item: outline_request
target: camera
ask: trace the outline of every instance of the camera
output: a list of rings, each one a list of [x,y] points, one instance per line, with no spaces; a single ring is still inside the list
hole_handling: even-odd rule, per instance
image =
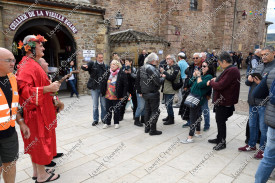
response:
[[[125,70],[128,70],[126,71],[130,70],[130,66],[125,66]]]

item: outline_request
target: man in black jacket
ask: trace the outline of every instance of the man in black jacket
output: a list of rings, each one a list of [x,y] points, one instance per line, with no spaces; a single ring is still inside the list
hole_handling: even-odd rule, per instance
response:
[[[160,73],[156,66],[158,65],[159,58],[158,57],[155,53],[152,53],[148,55],[147,62],[145,65],[140,68],[140,72],[138,72],[137,79],[140,79],[140,85],[135,87],[137,87],[137,91],[138,93],[142,93],[142,97],[144,98],[145,102],[145,133],[149,133],[151,135],[161,135],[162,133],[161,131],[157,131],[156,128],[156,123],[157,123],[160,112],[159,108],[160,102],[160,95],[159,91],[161,84],[162,79],[160,77]]]
[[[144,51],[143,49],[142,54],[139,55],[138,62],[138,66],[140,67],[144,65],[144,61],[145,59],[148,55],[145,49]]]
[[[87,87],[89,89],[91,89],[91,93],[93,101],[93,121],[92,125],[95,126],[98,124],[99,118],[99,110],[98,112],[99,99],[100,97],[101,109],[101,119],[103,123],[104,123],[103,119],[106,114],[106,103],[105,96],[100,96],[100,90],[102,86],[104,77],[105,74],[106,76],[107,66],[104,64],[103,59],[103,55],[102,53],[98,53],[96,56],[96,61],[89,62],[88,64],[82,66],[81,69],[85,70],[83,71],[88,71],[90,75],[89,82],[88,80]]]

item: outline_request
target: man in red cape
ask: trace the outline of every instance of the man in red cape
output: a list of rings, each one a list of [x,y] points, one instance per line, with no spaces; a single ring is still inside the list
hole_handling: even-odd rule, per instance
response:
[[[50,94],[57,92],[60,86],[59,82],[51,83],[47,75],[38,62],[39,59],[44,56],[44,48],[42,42],[46,41],[43,36],[37,35],[39,36],[29,35],[31,36],[26,36],[23,42],[19,41],[19,49],[23,49],[25,55],[19,63],[18,66],[17,76],[18,88],[20,98],[19,102],[23,109],[24,119],[26,124],[30,129],[31,135],[29,139],[23,139],[24,143],[25,153],[30,154],[33,166],[33,179],[37,178],[37,182],[48,182],[59,178],[61,176],[48,171],[46,171],[44,166],[50,163],[54,156],[56,156],[56,142],[55,129],[57,124],[55,112],[55,108],[53,102],[53,96]]]

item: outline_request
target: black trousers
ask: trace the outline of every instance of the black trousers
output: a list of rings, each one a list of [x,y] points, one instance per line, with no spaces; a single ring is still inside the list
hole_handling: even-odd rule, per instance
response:
[[[122,104],[122,100],[110,100],[106,98],[106,117],[105,115],[106,123],[107,125],[111,125],[112,114],[114,111],[114,124],[119,124],[119,114],[120,108]]]
[[[133,114],[134,116],[137,108],[137,98],[136,93],[137,92],[133,91],[128,92],[130,93],[132,97],[133,107]],[[125,110],[126,110],[126,106],[128,101],[129,96],[126,101],[125,99],[121,106],[120,111],[120,116],[124,116]]]
[[[159,107],[160,103],[160,93],[158,92],[154,93],[142,94],[145,101],[145,128],[148,129],[153,132],[154,131],[156,131],[156,124],[158,120],[160,113]]]
[[[202,119],[201,114],[202,116],[201,105],[198,105],[198,106],[194,108],[190,108],[190,112],[189,116],[190,122],[190,127],[189,136],[194,136],[195,130],[198,131],[200,131],[200,128]]]
[[[234,107],[234,106],[229,107],[221,106],[215,106],[216,118],[217,127],[218,131],[217,139],[217,143],[226,143],[226,121],[227,121],[229,117],[233,115]]]

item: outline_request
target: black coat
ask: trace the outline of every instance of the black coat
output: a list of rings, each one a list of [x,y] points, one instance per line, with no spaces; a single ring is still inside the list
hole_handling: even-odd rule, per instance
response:
[[[123,97],[127,96],[128,86],[128,82],[126,73],[121,70],[118,73],[115,89],[115,94],[117,98],[125,98]],[[102,96],[105,96],[106,94],[107,88],[107,84],[110,74],[110,70],[107,70],[106,77],[104,77],[102,83],[101,92]]]
[[[132,66],[131,69],[131,74],[125,73],[127,77],[128,83],[128,90],[130,93],[135,92],[136,88],[135,90],[135,82],[137,75],[137,70],[136,68]],[[124,69],[121,70],[124,71],[125,71],[125,67]]]
[[[106,75],[107,67],[108,69],[107,65],[103,64],[99,64],[95,61],[96,62],[92,61],[87,63],[88,68],[86,68],[82,66],[81,67],[82,70],[87,71],[89,72],[90,76],[89,80],[87,84],[87,88],[90,89],[94,90],[96,89],[100,89],[102,85],[102,81],[105,75]]]

